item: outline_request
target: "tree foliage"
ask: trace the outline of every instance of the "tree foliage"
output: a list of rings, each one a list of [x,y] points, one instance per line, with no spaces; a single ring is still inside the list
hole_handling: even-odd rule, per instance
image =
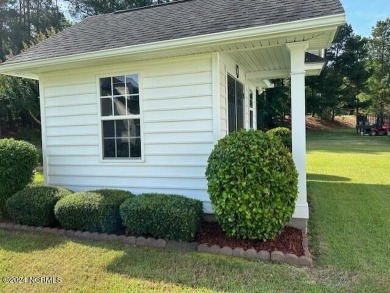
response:
[[[367,67],[368,48],[366,39],[354,34],[351,25],[344,25],[340,30],[330,48],[326,53],[327,64],[320,76],[307,78],[307,87],[306,91],[307,97],[307,110],[313,115],[317,115],[324,119],[332,119],[337,115],[357,106],[359,102],[358,97],[366,88],[367,84],[367,80],[371,74]]]
[[[388,18],[384,21],[378,21],[372,32],[372,35],[369,41],[369,68],[373,74],[368,80],[368,88],[366,92],[366,99],[371,100],[371,105],[370,110],[377,112],[381,112],[390,111],[390,87],[389,83],[390,73],[390,18]]]
[[[117,11],[147,6],[155,4],[159,4],[164,3],[171,2],[171,0],[96,0],[64,0],[69,3],[70,11],[71,15],[76,18],[84,17],[94,15],[109,13]]]
[[[19,53],[34,45],[67,26],[70,24],[65,18],[64,14],[60,11],[56,1],[48,0],[8,0],[0,2],[0,61],[5,61],[8,57]],[[11,128],[14,126],[16,120],[19,120],[24,126],[40,124],[39,95],[39,87],[37,81],[1,75],[0,78],[0,118],[8,121]]]

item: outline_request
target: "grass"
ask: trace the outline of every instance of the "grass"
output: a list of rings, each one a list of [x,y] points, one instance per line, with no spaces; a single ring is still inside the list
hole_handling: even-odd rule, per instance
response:
[[[34,180],[33,184],[36,186],[38,186],[43,185],[44,179],[43,174],[44,173],[40,172],[37,171],[34,175]]]
[[[0,276],[57,276],[63,278],[60,284],[0,284],[0,292],[208,292],[390,292],[390,245],[390,207],[389,203],[390,191],[389,179],[390,155],[390,137],[365,137],[353,135],[353,130],[342,130],[334,132],[308,133],[308,187],[311,207],[310,240],[311,250],[315,256],[315,265],[312,269],[262,263],[198,253],[184,253],[132,247],[121,244],[93,241],[71,240],[65,237],[0,231]]]

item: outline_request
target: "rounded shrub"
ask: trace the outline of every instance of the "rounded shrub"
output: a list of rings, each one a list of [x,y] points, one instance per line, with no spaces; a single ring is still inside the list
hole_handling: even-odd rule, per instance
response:
[[[66,196],[73,193],[72,191],[58,187],[28,187],[16,193],[6,200],[6,207],[9,217],[19,224],[34,226],[52,226],[56,221],[54,213],[54,208],[57,201]]]
[[[275,137],[281,140],[282,144],[290,150],[291,153],[292,147],[292,134],[290,129],[283,127],[278,127],[273,129],[272,129],[267,132],[270,136]]]
[[[26,187],[30,183],[33,181],[34,174],[34,170],[38,162],[38,150],[31,144],[24,141],[19,141],[12,139],[1,139],[0,144],[0,214],[6,215],[6,201],[10,196]]]
[[[203,207],[202,202],[179,195],[155,194],[142,194],[126,201],[120,206],[120,213],[128,234],[150,236],[157,238],[161,238],[179,241],[193,241],[200,229],[203,213]]]
[[[216,218],[227,235],[235,238],[268,240],[274,238],[290,219],[294,211],[297,192],[298,175],[290,153],[279,140],[260,131],[252,130],[243,130],[233,133],[220,140],[213,150],[209,158],[206,173],[208,184],[208,190]]]
[[[93,191],[76,193],[65,197],[59,201],[57,203],[55,207],[55,215],[62,227],[66,229],[95,232],[113,233],[123,228],[122,221],[119,212],[120,205],[126,200],[134,196],[132,193],[120,190],[115,190],[104,189]]]

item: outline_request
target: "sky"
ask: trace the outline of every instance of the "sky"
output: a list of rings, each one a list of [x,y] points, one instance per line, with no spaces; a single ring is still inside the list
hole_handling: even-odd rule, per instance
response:
[[[390,0],[340,0],[346,12],[347,23],[352,25],[355,34],[358,34],[365,37],[369,37],[371,35],[372,29],[376,24],[380,20],[384,21],[386,18],[390,17]]]

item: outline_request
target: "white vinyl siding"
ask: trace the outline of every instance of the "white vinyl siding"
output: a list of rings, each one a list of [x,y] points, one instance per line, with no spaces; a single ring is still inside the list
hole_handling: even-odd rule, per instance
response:
[[[41,95],[45,120],[44,125],[46,136],[43,148],[46,156],[46,184],[67,187],[76,191],[103,188],[120,188],[127,189],[135,193],[152,192],[177,193],[204,201],[205,212],[211,212],[205,176],[207,159],[214,145],[213,128],[213,110],[211,68],[211,54],[197,57],[169,59],[165,61],[131,63],[118,65],[102,66],[89,69],[48,73],[40,78],[42,91]],[[139,162],[122,160],[118,162],[101,160],[102,147],[99,134],[100,120],[99,115],[100,99],[98,77],[119,75],[124,73],[138,73],[140,78],[140,93],[142,124],[143,160]]]

